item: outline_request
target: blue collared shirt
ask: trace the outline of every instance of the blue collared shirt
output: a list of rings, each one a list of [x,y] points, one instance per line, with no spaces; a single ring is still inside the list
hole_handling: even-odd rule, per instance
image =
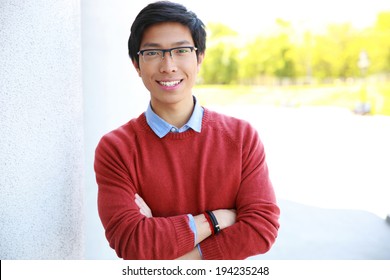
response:
[[[193,112],[190,118],[186,124],[182,128],[178,128],[170,124],[164,120],[160,117],[153,111],[150,102],[145,114],[147,123],[158,137],[162,138],[170,132],[180,133],[186,131],[190,128],[199,133],[201,132],[203,114],[205,110],[198,103],[195,97],[193,97],[195,105]]]

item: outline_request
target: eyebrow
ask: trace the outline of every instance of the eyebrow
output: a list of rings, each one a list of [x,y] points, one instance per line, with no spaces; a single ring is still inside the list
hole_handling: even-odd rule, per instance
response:
[[[159,48],[162,46],[159,43],[147,42],[145,43],[140,47],[142,48],[146,48],[144,47],[151,48]],[[192,43],[191,43],[187,40],[181,40],[183,41],[179,41],[172,44],[173,47],[187,45],[192,45]]]

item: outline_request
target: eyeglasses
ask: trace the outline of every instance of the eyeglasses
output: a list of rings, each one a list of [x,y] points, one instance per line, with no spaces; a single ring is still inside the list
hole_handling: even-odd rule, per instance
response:
[[[190,46],[186,46],[184,47],[178,47],[167,49],[152,49],[140,50],[137,54],[142,56],[145,63],[154,62],[160,62],[165,58],[165,54],[167,51],[170,55],[173,60],[177,61],[182,61],[186,60],[191,57],[192,52],[197,50],[197,48],[195,47]]]

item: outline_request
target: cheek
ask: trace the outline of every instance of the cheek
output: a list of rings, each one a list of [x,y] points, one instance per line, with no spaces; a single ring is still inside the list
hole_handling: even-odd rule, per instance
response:
[[[139,76],[141,77],[144,82],[146,82],[150,80],[151,78],[152,80],[152,74],[153,74],[151,70],[146,67],[143,67],[139,72]]]
[[[200,65],[202,64],[198,64],[196,60],[193,63],[189,64],[186,66],[186,70],[191,76],[195,76],[199,73],[200,69]]]
[[[153,85],[153,81],[150,75],[146,69],[144,69],[140,68],[143,69],[139,71],[139,76],[140,76],[145,87],[149,90],[151,90],[151,88]]]

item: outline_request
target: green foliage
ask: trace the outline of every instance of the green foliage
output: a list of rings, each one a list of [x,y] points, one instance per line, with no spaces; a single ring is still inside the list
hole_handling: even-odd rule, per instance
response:
[[[291,80],[302,78],[307,79],[325,80],[330,78],[346,79],[352,77],[358,77],[364,73],[358,66],[359,55],[363,50],[368,54],[370,62],[367,74],[390,73],[390,12],[383,12],[378,15],[375,25],[364,30],[357,30],[350,24],[335,24],[329,25],[327,31],[322,34],[314,34],[308,31],[304,32],[295,30],[289,22],[280,19],[276,20],[276,30],[272,36],[257,36],[243,42],[239,35],[232,29],[220,23],[212,23],[208,25],[208,32],[209,36],[205,60],[200,73],[201,81],[206,84],[217,84],[256,83],[267,77],[273,77],[280,80],[287,78]]]
[[[390,72],[390,11],[388,12],[383,12],[378,15],[376,23],[373,29],[370,34],[371,40],[370,49],[374,62],[375,69],[373,70],[376,72]]]
[[[389,32],[390,30],[390,11],[386,11],[384,12],[380,12],[377,17],[377,19],[375,25],[376,29],[380,31]]]
[[[209,23],[207,27],[208,31],[208,37],[211,41],[212,40],[219,38],[234,36],[236,36],[239,34],[238,33],[229,27],[221,23]]]
[[[238,71],[239,64],[238,59],[239,50],[235,45],[235,41],[238,34],[231,29],[221,24],[210,24],[209,27],[210,39],[207,46],[207,49],[205,58],[200,75],[203,83],[210,84],[226,84],[237,83]]]
[[[313,69],[313,74],[319,78],[346,78],[355,76],[359,74],[359,71],[357,65],[360,49],[359,45],[357,43],[357,33],[355,32],[350,24],[344,24],[340,25],[330,25],[326,34],[318,37],[317,35],[314,48]]]

